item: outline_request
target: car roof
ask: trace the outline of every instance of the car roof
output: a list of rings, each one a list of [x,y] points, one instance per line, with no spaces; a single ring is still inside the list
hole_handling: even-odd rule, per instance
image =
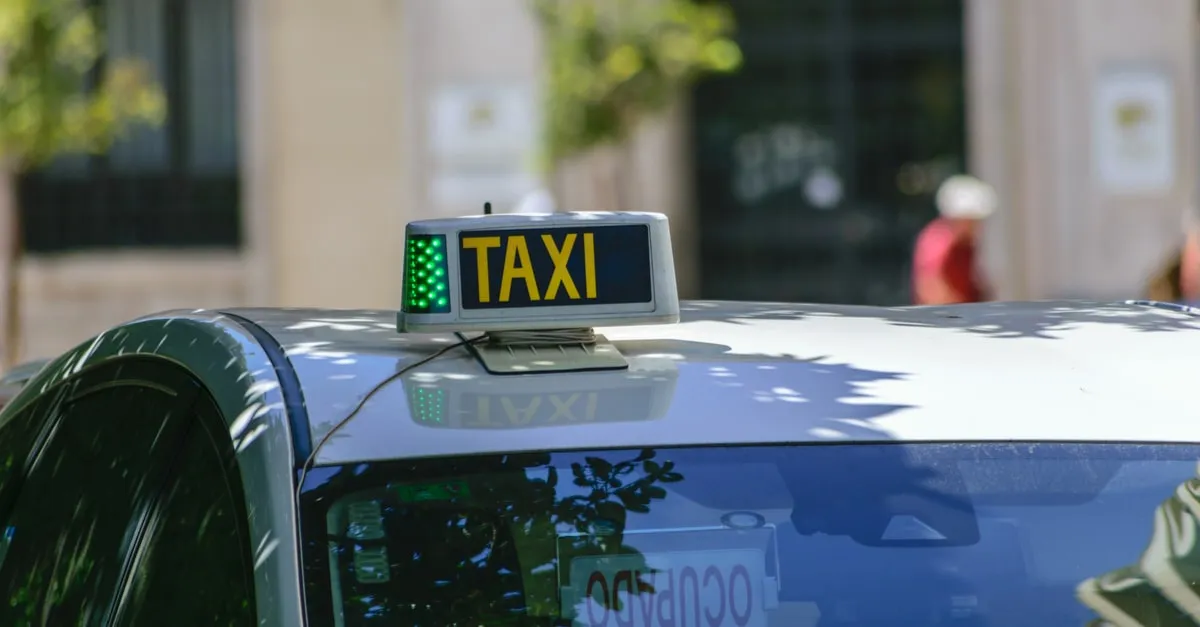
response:
[[[418,457],[565,449],[788,442],[977,441],[1101,441],[1200,442],[1200,426],[1191,389],[1200,366],[1200,319],[1193,310],[1156,303],[1033,302],[897,308],[684,301],[679,324],[597,329],[630,360],[630,369],[605,372],[491,375],[464,349],[454,349],[392,381],[401,370],[460,340],[452,334],[398,334],[393,311],[293,309],[239,309],[226,312],[254,322],[278,341],[296,371],[314,444],[378,386],[360,412],[323,445],[316,461],[319,465]]]

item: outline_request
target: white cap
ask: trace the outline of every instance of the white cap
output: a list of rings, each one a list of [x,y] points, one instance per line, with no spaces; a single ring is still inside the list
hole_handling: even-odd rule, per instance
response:
[[[998,205],[998,197],[993,187],[977,178],[967,175],[956,175],[948,178],[940,186],[936,195],[936,204],[941,215],[948,218],[971,219],[983,219],[994,213]]]

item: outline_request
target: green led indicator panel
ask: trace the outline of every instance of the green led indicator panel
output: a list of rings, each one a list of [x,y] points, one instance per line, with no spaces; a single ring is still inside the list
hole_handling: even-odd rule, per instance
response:
[[[465,481],[456,480],[434,483],[395,486],[400,500],[405,503],[437,501],[452,501],[465,498],[470,498],[470,491]]]
[[[439,313],[446,313],[450,311],[450,299],[446,253],[446,239],[444,235],[409,235],[406,244],[406,269],[404,277],[404,302],[402,308],[403,312],[420,314]]]
[[[417,421],[423,424],[438,425],[444,426],[447,418],[446,390],[435,387],[421,387],[417,386],[408,389],[408,398],[410,413]]]

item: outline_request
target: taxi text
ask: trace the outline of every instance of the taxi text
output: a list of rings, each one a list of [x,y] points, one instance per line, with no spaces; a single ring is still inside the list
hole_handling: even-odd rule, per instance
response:
[[[586,584],[586,610],[576,618],[576,624],[585,623],[593,627],[684,627],[706,625],[710,627],[749,627],[763,622],[762,599],[756,598],[751,572],[745,565],[735,564],[727,568],[711,564],[705,567],[688,566],[656,570],[621,570],[611,574],[600,571],[591,572]]]
[[[524,235],[499,236],[462,237],[462,248],[475,251],[478,299],[482,303],[492,302],[493,294],[499,303],[508,303],[511,299],[514,282],[520,281],[530,301],[554,301],[562,295],[568,300],[597,299],[594,233],[589,232],[567,233],[558,242],[550,232],[528,238]],[[554,266],[543,286],[539,286],[530,254],[530,246],[542,247]],[[504,260],[497,292],[493,292],[488,250],[502,248],[504,252]],[[573,277],[567,265],[578,244],[583,264],[583,277]]]
[[[473,407],[476,413],[464,422],[465,427],[487,428],[522,427],[559,424],[595,420],[600,393],[594,392],[576,392],[578,393],[516,396],[478,395],[473,404],[468,401],[467,408]]]

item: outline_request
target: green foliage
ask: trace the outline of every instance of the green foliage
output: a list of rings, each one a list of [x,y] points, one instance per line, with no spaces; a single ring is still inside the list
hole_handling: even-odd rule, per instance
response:
[[[532,0],[544,34],[547,63],[546,156],[552,161],[607,143],[624,142],[641,119],[665,109],[679,90],[704,73],[733,73],[741,66],[741,50],[730,37],[735,24],[729,7],[716,3],[699,4],[694,0]]]
[[[0,155],[20,168],[37,166],[62,153],[104,151],[134,123],[160,124],[165,116],[165,97],[152,82],[146,64],[130,59],[109,59],[96,89],[85,90],[85,80],[104,50],[95,13],[78,0],[0,0]]]
[[[388,528],[405,530],[403,535],[377,541],[403,551],[404,558],[392,562],[394,587],[356,585],[356,551],[369,543],[345,537],[346,523],[328,530],[329,538],[309,536],[307,550],[329,554],[332,540],[334,563],[347,617],[382,624],[543,626],[562,614],[559,565],[582,556],[618,555],[635,557],[643,564],[634,570],[651,573],[637,548],[624,541],[628,512],[646,513],[669,496],[663,485],[686,479],[670,460],[656,459],[657,451],[648,448],[629,460],[593,456],[572,464],[561,476],[549,453],[516,454],[469,460],[470,473],[463,476],[463,459],[447,459],[441,471],[456,473],[455,481],[470,485],[452,497],[388,506]],[[401,492],[397,477],[426,474],[392,465],[344,466],[306,497],[308,507],[328,508],[335,501],[350,502],[377,498],[388,504]],[[308,564],[313,581],[329,580],[329,565]],[[636,581],[638,593],[655,592],[652,579]],[[562,537],[562,530],[569,527],[585,535],[575,538]],[[598,520],[613,524],[604,534],[593,529]]]

